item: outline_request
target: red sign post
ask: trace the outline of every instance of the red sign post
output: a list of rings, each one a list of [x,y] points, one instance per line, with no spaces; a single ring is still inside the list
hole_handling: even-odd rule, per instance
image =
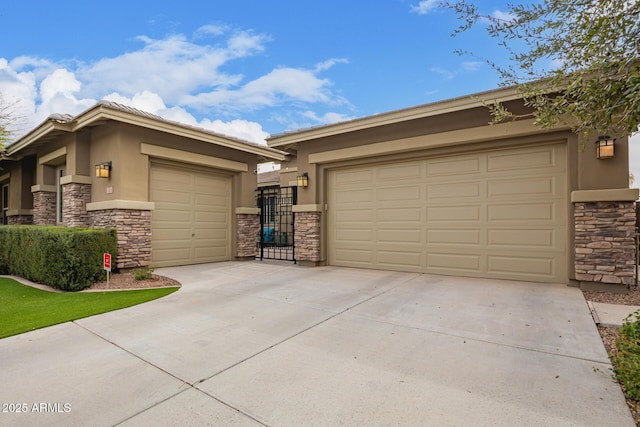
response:
[[[109,288],[109,274],[111,270],[111,254],[107,253],[103,253],[103,267],[104,269],[107,273],[107,288]]]

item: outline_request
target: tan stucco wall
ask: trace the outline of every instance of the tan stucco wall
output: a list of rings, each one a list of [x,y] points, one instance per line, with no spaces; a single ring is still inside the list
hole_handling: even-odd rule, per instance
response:
[[[0,165],[0,176],[8,176],[8,181],[9,187],[9,205],[8,207],[10,211],[23,210],[28,210],[33,209],[33,199],[31,193],[31,187],[34,183],[36,166],[34,157],[30,156],[19,161],[3,161]]]
[[[225,159],[246,164],[247,172],[225,172],[234,176],[234,206],[254,206],[253,191],[257,185],[255,172],[257,161],[257,156],[231,149],[172,135],[119,123],[95,128],[91,140],[89,165],[93,165],[107,161],[112,161],[112,177],[108,179],[93,178],[92,199],[95,203],[110,200],[124,200],[149,201],[149,172],[150,162],[155,160],[152,155],[143,154],[141,145],[181,150],[202,155]],[[175,158],[178,164],[186,161],[181,158]],[[162,161],[169,161],[172,159],[163,158]]]

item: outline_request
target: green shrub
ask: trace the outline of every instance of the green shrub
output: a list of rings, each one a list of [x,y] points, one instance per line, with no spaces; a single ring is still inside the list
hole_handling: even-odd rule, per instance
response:
[[[618,380],[622,385],[626,392],[628,397],[636,401],[640,401],[640,310],[633,313],[627,317],[619,332],[619,336],[616,342],[617,353],[613,356],[614,362],[614,372]]]
[[[77,291],[86,288],[103,276],[102,254],[109,251],[115,258],[117,249],[117,241],[115,229],[94,229],[46,226],[1,226],[0,231],[0,273],[17,275],[32,281],[67,291]]]
[[[154,269],[148,266],[144,267],[141,267],[133,270],[133,275],[134,279],[138,281],[147,280],[151,279]]]

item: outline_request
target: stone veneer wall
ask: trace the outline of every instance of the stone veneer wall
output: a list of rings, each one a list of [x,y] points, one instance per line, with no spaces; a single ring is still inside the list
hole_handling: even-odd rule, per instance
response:
[[[575,224],[575,270],[576,280],[587,282],[596,282],[631,286],[636,283],[635,274],[635,242],[636,208],[635,202],[580,202],[575,204],[574,216]]]
[[[33,215],[12,215],[7,218],[8,225],[28,225],[33,224]]]
[[[33,217],[33,224],[38,225],[56,225],[56,200],[57,194],[54,192],[39,191],[33,193],[34,202]]]
[[[91,202],[91,184],[71,183],[62,185],[63,210],[62,219],[64,225],[72,227],[90,227],[90,219],[86,209],[86,204]]]
[[[236,214],[237,228],[237,258],[255,258],[258,254],[258,247],[257,243],[259,238],[260,226],[260,218],[259,214]]]
[[[296,260],[302,262],[309,262],[316,263],[321,260],[320,251],[320,229],[321,221],[320,212],[296,212],[294,224],[295,230],[295,250]]]
[[[119,269],[125,269],[151,265],[151,212],[147,210],[117,209],[111,209],[107,210],[89,211],[90,225],[97,228],[116,228],[117,232],[117,240],[118,252],[115,264]]]

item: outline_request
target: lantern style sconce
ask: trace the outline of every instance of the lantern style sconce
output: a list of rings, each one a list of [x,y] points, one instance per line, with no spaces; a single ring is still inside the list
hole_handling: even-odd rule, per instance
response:
[[[615,139],[611,138],[608,136],[600,136],[596,142],[596,151],[597,159],[610,159],[614,157]]]
[[[308,172],[307,174],[306,172],[301,175],[297,176],[297,186],[300,187],[307,187],[308,185]]]
[[[112,165],[112,161],[107,161],[109,162],[104,162],[96,165],[95,168],[95,176],[98,178],[110,178],[110,173]]]

